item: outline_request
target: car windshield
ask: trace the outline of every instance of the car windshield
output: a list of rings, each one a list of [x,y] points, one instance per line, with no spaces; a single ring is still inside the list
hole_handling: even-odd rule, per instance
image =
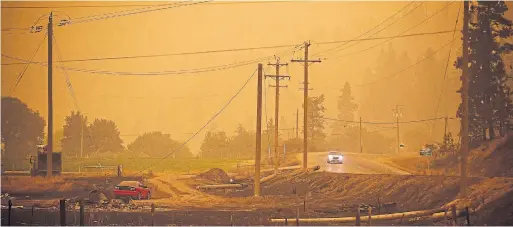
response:
[[[342,153],[340,152],[329,152],[328,155],[333,155],[342,156]]]
[[[118,186],[127,186],[136,187],[138,186],[138,182],[136,181],[125,181],[121,182]]]

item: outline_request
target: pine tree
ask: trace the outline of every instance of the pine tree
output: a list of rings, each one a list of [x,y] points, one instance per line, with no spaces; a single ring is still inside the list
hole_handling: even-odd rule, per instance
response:
[[[358,137],[354,137],[355,135],[353,128],[354,124],[350,124],[344,121],[351,121],[355,120],[354,112],[358,109],[358,104],[356,104],[352,95],[350,83],[346,82],[342,91],[341,95],[339,96],[337,108],[338,108],[338,115],[337,117],[339,121],[334,122],[332,125],[332,129],[333,135],[330,139],[329,145],[331,149],[342,149],[347,150],[354,147],[357,141]]]
[[[486,140],[486,134],[487,130],[491,140],[495,137],[495,130],[498,129],[502,132],[503,124],[512,116],[512,102],[510,96],[510,89],[506,82],[507,77],[503,59],[503,55],[513,50],[513,45],[503,41],[507,38],[513,36],[512,27],[512,22],[504,17],[504,12],[508,10],[506,4],[502,1],[495,2],[487,1],[478,1],[478,5],[472,8],[477,17],[477,21],[469,26],[469,37],[470,42],[469,61],[469,131],[473,140]],[[456,63],[456,67],[461,68],[462,59],[459,57]],[[458,116],[462,116],[461,107],[458,110]]]
[[[326,138],[326,134],[324,132],[324,111],[326,110],[323,104],[324,102],[324,94],[316,97],[308,97],[307,103],[308,107],[308,111],[307,115],[308,115],[307,121],[309,129],[308,128],[308,133],[307,137],[311,145],[310,150],[322,150],[324,147],[324,143]]]

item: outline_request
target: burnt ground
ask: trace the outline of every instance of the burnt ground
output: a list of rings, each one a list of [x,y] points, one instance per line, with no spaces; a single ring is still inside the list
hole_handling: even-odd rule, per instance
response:
[[[328,173],[324,172],[304,173],[290,171],[262,184],[262,197],[258,198],[252,197],[253,189],[251,180],[242,181],[249,186],[240,190],[197,191],[194,186],[202,183],[204,179],[196,178],[181,180],[167,176],[152,178],[154,190],[161,193],[162,199],[136,201],[134,206],[115,208],[110,205],[102,208],[94,205],[86,206],[85,225],[151,225],[150,203],[156,203],[155,225],[271,225],[269,218],[294,218],[299,207],[301,217],[346,217],[355,215],[358,205],[362,204],[373,207],[373,214],[379,214],[436,208],[454,200],[458,196],[459,186],[459,177],[435,176],[364,175]],[[17,197],[13,201],[14,206],[25,205],[24,209],[14,208],[12,212],[12,225],[25,225],[29,224],[48,225],[58,224],[57,201],[49,198],[62,198],[79,197],[86,194],[82,184],[84,180],[90,183],[104,182],[105,178],[82,178],[63,180],[69,184],[70,180],[75,183],[68,187],[59,186],[60,190],[48,196],[35,194],[31,194],[29,199],[23,196],[35,189],[21,188],[10,195]],[[507,217],[511,212],[513,195],[505,190],[513,189],[513,180],[506,178],[470,178],[470,196],[473,201],[469,206],[473,209],[480,207],[478,211],[472,214],[471,223],[513,225],[513,220]],[[444,223],[413,219],[409,220],[379,222],[373,221],[372,225],[439,225]],[[43,209],[37,209],[32,217],[31,205],[36,199],[46,199],[51,202]],[[71,205],[68,209],[68,224],[72,225],[78,222],[78,214]],[[2,223],[6,224],[7,211],[2,208]],[[2,185],[2,193],[15,187]],[[340,225],[340,223],[323,223],[321,225]],[[116,184],[116,180],[111,180],[106,186]],[[383,208],[377,209],[378,205],[388,204]],[[2,205],[7,205],[3,198]],[[355,223],[344,223],[351,226]],[[289,224],[295,224],[293,219]]]

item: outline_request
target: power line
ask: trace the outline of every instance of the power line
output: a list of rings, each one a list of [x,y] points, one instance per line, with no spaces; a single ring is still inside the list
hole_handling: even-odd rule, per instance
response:
[[[378,132],[389,131],[397,128],[395,127],[391,128],[384,129],[378,130],[377,130],[366,132],[367,133],[374,133]]]
[[[356,41],[367,41],[384,39],[395,38],[413,37],[415,36],[434,35],[440,34],[451,33],[454,31],[452,30],[442,30],[444,31],[425,32],[419,33],[415,33],[403,35],[385,36],[381,37],[369,38],[355,39],[345,40],[335,41],[319,42],[314,43],[320,45],[328,44],[341,43]]]
[[[158,161],[147,167],[145,170],[147,170],[153,167],[158,164],[162,161],[178,151],[190,141],[197,135],[205,128],[223,112],[226,108],[241,92],[246,86],[253,77],[257,71],[256,69],[252,74],[245,82],[242,86],[222,108],[209,120],[196,132],[185,142],[180,146],[176,149],[169,153],[161,159]]]
[[[125,59],[148,58],[156,57],[177,56],[186,55],[205,54],[216,53],[231,52],[244,51],[253,50],[268,49],[272,49],[290,47],[295,47],[299,45],[277,45],[275,46],[252,47],[250,48],[238,48],[226,49],[216,50],[204,51],[188,52],[176,53],[162,54],[140,55],[122,56],[114,57],[92,58],[81,59],[77,59],[63,60],[58,62],[77,62],[92,61],[115,60]],[[22,64],[24,63],[2,63],[2,65],[11,65]],[[36,62],[39,63],[47,63],[45,62]]]
[[[179,4],[181,3],[188,2],[186,1],[170,4],[165,4],[150,6],[144,8],[128,10],[121,11],[108,13],[104,14],[89,16],[78,18],[72,19],[70,16],[68,23],[62,25],[76,24],[90,22],[100,20],[110,19],[112,18],[131,15],[143,13],[152,12],[180,7],[193,5],[200,4],[212,1],[213,0],[207,0],[205,1],[195,2],[188,4]],[[32,28],[15,28],[18,29],[26,29],[30,30]],[[154,8],[159,6],[168,6],[161,8]],[[58,26],[57,24],[53,26]],[[191,1],[193,0],[188,0]]]
[[[452,51],[452,44],[453,42],[451,42],[451,44],[447,58],[444,74],[441,86],[441,89],[437,100],[437,104],[435,114],[435,116],[438,116],[438,113],[442,96],[444,90],[447,74],[449,64]],[[456,17],[455,25],[454,23],[453,41],[455,37],[457,25],[458,24],[460,12],[461,12],[462,5],[461,3]],[[435,122],[433,122],[430,133],[430,139],[433,135],[433,133],[435,126]],[[447,108],[446,111],[447,113]]]
[[[413,64],[389,76],[370,82],[353,86],[354,87],[361,87],[373,84],[389,79],[398,75],[418,65],[423,62],[429,58],[433,56],[438,52],[454,41],[454,38],[447,43],[442,46],[438,49],[434,51],[430,54],[421,59]]]
[[[72,71],[88,73],[94,74],[117,75],[147,76],[165,75],[182,74],[189,74],[223,70],[231,68],[234,68],[251,64],[275,57],[286,53],[295,49],[295,48],[274,55],[252,60],[243,62],[239,62],[223,65],[195,69],[183,70],[168,71],[146,72],[129,72],[109,71],[93,70],[89,69],[75,68],[64,67],[60,66],[59,68],[61,68]],[[15,57],[3,54],[2,56],[12,59],[24,62],[29,62],[40,65],[47,66],[47,63],[38,63]]]
[[[176,2],[169,4],[148,5],[144,6],[144,8],[141,8],[126,10],[119,11],[93,15],[74,18],[74,20],[78,20],[89,19],[97,17],[104,17],[108,15],[119,15],[123,13],[131,12],[135,12],[147,9],[151,9],[156,7],[173,6],[179,5],[181,3],[188,2],[186,1],[179,1],[181,2]],[[192,0],[187,0],[190,1]]]
[[[409,6],[415,2],[413,1],[412,1],[406,5],[401,9],[386,19],[369,30],[361,34],[354,39],[357,39],[377,28],[400,13],[406,9]],[[419,7],[424,4],[424,2],[420,2],[422,3],[420,4],[390,24],[380,30],[377,31],[372,34],[368,37],[367,38],[371,37],[376,34],[391,26],[400,20],[414,11]],[[352,41],[349,41],[330,49],[316,53],[313,55],[314,57],[319,55],[320,54],[324,53],[329,52],[343,46]],[[343,48],[340,50],[346,49],[357,44],[361,42],[361,41],[353,44],[345,48]]]
[[[12,88],[11,91],[11,95],[13,94],[16,88],[22,79],[24,75],[24,74],[30,65],[32,63],[30,63],[36,55],[38,51],[42,45],[44,41],[45,41],[48,34],[46,32],[41,41],[35,50],[29,61],[30,62],[27,62],[25,66],[18,76],[15,83]]]
[[[417,24],[404,31],[397,35],[402,35],[410,31],[424,23],[429,20],[433,17],[437,15],[454,3],[455,2],[451,2],[436,12]],[[333,58],[334,59],[345,57],[361,53],[374,48],[392,40],[396,38],[397,37],[392,37],[382,42],[365,49],[355,52],[343,55],[340,55]]]
[[[93,21],[109,19],[122,16],[125,16],[137,14],[157,11],[170,9],[179,7],[188,6],[209,2],[213,0],[205,0],[207,1],[192,2],[194,3],[186,4],[176,4],[169,6],[161,8],[153,9],[145,9],[147,8],[140,9],[144,11],[142,11],[130,12],[122,14],[112,13],[108,13],[113,15],[108,16],[108,14],[98,17],[99,16],[94,16],[95,18],[87,19],[87,18],[80,20],[76,21],[72,21],[71,25],[72,24],[84,23]],[[146,7],[149,8],[153,8],[151,7]],[[117,12],[120,13],[122,12]]]
[[[444,118],[432,118],[430,119],[415,120],[409,121],[399,122],[401,124],[411,123],[415,123],[431,121],[443,119],[446,119]],[[329,118],[323,117],[320,119],[328,120],[344,122],[349,123],[360,123],[359,121],[355,121],[341,120],[333,118]],[[397,122],[377,122],[365,121],[360,122],[363,124],[396,124]],[[456,118],[447,118],[450,119],[458,119]]]
[[[171,4],[161,4],[157,5],[143,4],[121,4],[119,5],[80,5],[58,6],[3,6],[0,8],[5,9],[36,9],[59,8],[109,8],[130,7],[143,7],[158,6],[173,5]],[[207,5],[217,5],[238,4],[244,4],[267,3],[289,3],[292,1],[239,1],[235,2],[212,2]]]
[[[217,50],[204,51],[188,52],[176,53],[162,54],[140,55],[121,56],[115,57],[92,58],[63,60],[56,62],[75,62],[94,61],[113,60],[128,59],[145,58],[158,57],[175,56],[188,55],[203,54],[220,53],[227,52],[246,51],[250,50],[271,49],[290,47],[294,47],[298,45],[277,45],[273,46],[268,46],[245,48],[237,48]],[[365,41],[378,40],[382,39],[397,38],[412,37],[416,36],[433,35],[451,33],[455,30],[446,30],[444,31],[426,32],[420,33],[416,33],[404,35],[396,36],[390,36],[370,38],[360,39],[345,40],[335,41],[317,42],[318,45],[332,44],[344,42],[356,41],[360,40]],[[2,63],[3,66],[25,64],[22,62],[18,62],[16,63]],[[36,63],[47,63],[45,62],[33,62]]]
[[[452,50],[452,46],[451,44],[450,48],[446,63],[443,80],[442,87],[438,98],[436,111],[435,113],[435,117],[436,115],[437,117],[442,95],[442,94],[444,90],[444,85],[447,77],[447,73],[451,55]],[[460,7],[457,14],[456,21],[454,26],[453,39],[451,43],[452,44],[455,38],[455,36],[457,29],[456,30],[462,6],[460,4]]]
[[[80,112],[82,112],[79,107],[77,99],[72,85],[71,80],[66,70],[61,68],[65,76],[66,82],[70,95],[71,96],[76,109]],[[57,51],[57,56],[59,60],[63,58],[62,57],[58,44],[57,46],[57,41],[54,34],[53,37],[53,41]]]

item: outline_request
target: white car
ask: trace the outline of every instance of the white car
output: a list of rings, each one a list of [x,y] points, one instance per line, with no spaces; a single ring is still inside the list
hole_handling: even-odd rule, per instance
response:
[[[330,164],[343,164],[344,157],[342,153],[340,152],[336,152],[332,151],[328,153],[328,158],[327,163]]]

